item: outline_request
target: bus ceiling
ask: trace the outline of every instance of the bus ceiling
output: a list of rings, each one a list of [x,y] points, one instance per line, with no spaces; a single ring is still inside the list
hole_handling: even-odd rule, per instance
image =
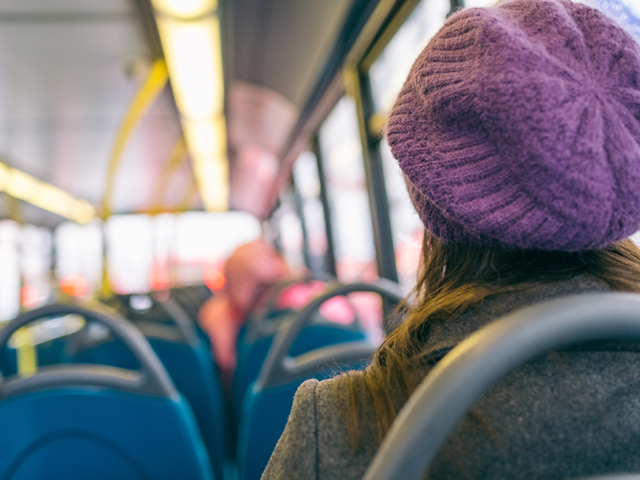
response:
[[[185,128],[185,114],[180,112],[179,97],[171,70],[171,60],[167,58],[169,82],[163,85],[157,62],[166,56],[167,47],[160,35],[163,21],[180,19],[164,8],[169,0],[62,0],[58,2],[6,0],[0,6],[0,157],[4,166],[64,192],[74,201],[86,201],[96,208],[95,216],[113,213],[145,213],[205,209],[213,200],[203,197],[198,168],[189,161],[190,140]],[[266,214],[255,205],[276,201],[267,197],[276,182],[284,183],[279,170],[283,152],[290,150],[291,137],[322,82],[337,47],[346,42],[341,33],[357,11],[378,2],[358,0],[328,0],[320,2],[301,2],[297,0],[244,0],[222,1],[202,0],[211,9],[197,19],[214,17],[219,25],[224,76],[222,132],[230,166],[226,188],[230,188],[228,208],[250,211],[260,217]],[[4,198],[0,199],[0,214],[25,222],[50,227],[71,216],[48,208],[53,202],[34,203],[28,193],[16,195],[9,176],[0,183]]]

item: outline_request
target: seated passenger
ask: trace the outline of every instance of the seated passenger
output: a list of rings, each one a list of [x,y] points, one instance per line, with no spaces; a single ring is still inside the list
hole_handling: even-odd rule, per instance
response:
[[[250,311],[258,306],[264,307],[270,289],[280,282],[291,282],[293,283],[280,291],[274,304],[275,309],[299,309],[325,290],[325,282],[314,280],[304,280],[293,275],[282,256],[271,246],[261,239],[239,246],[225,262],[224,271],[226,280],[223,289],[202,305],[198,314],[198,322],[211,339],[213,354],[225,380],[229,380],[236,366],[236,342],[239,331],[245,322]],[[336,297],[322,304],[320,311],[326,319],[339,323],[350,323],[355,319],[352,308],[344,297]]]
[[[442,357],[465,338],[492,321],[526,305],[565,295],[612,290],[638,292],[640,288],[640,250],[627,238],[640,229],[640,47],[625,31],[595,9],[567,0],[512,0],[493,7],[464,9],[453,15],[416,60],[393,108],[387,124],[388,143],[404,174],[413,203],[427,230],[418,280],[403,324],[384,340],[366,371],[351,372],[327,381],[309,380],[299,387],[288,423],[262,479],[361,479],[392,422],[416,386]],[[429,479],[571,479],[613,472],[640,472],[640,355],[634,346],[591,344],[548,354],[509,375],[485,394],[449,438],[428,472]]]
[[[280,254],[272,247],[261,239],[239,246],[225,263],[224,271],[226,282],[222,290],[204,304],[199,311],[199,324],[210,337],[215,358],[224,378],[228,380],[235,367],[236,361],[236,339],[249,311],[269,287],[291,275],[289,268]]]

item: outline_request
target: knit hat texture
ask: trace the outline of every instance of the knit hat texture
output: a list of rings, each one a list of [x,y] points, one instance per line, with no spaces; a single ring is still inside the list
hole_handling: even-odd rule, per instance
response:
[[[495,7],[465,9],[452,16],[417,58],[392,110],[387,125],[387,140],[408,181],[409,193],[426,228],[441,239],[470,245],[541,250],[578,251],[603,247],[640,230],[640,47],[631,36],[598,10],[567,0],[513,0]]]

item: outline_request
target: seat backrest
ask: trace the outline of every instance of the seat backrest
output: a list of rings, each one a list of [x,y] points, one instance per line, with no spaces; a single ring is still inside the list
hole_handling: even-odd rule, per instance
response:
[[[193,411],[210,459],[216,477],[222,478],[229,451],[228,434],[223,395],[218,373],[207,345],[201,340],[189,318],[179,305],[169,299],[163,301],[159,304],[171,317],[174,325],[168,325],[162,322],[140,320],[134,323],[144,335],[168,372],[176,387],[189,403]],[[73,361],[77,363],[85,363],[100,364],[130,369],[137,368],[137,363],[123,343],[115,339],[111,339],[99,343],[84,345],[75,355]]]
[[[400,301],[402,297],[399,288],[395,283],[382,279],[375,283],[354,283],[348,285],[333,283],[325,293],[314,299],[300,311],[281,312],[272,318],[268,315],[264,315],[259,323],[252,326],[248,325],[241,334],[238,346],[238,366],[234,374],[233,391],[234,405],[243,404],[245,393],[251,384],[264,369],[269,354],[281,357],[286,354],[295,356],[324,346],[346,342],[364,340],[366,336],[356,314],[350,326],[322,320],[318,311],[323,304],[333,298],[356,292],[372,292],[380,294],[384,300],[392,304]],[[281,332],[275,351],[272,347],[276,332]],[[276,374],[277,367],[270,367],[266,369]],[[283,323],[288,326],[281,329]]]
[[[361,341],[365,339],[365,333],[359,326],[347,325],[342,325],[324,321],[320,321],[317,323],[308,325],[302,329],[293,343],[290,352],[293,357],[324,346],[353,341]],[[234,404],[240,406],[249,387],[258,377],[274,340],[275,332],[271,335],[262,337],[251,343],[241,345],[238,354],[238,363],[236,371],[234,372],[233,393]],[[297,312],[289,312],[290,320]],[[278,327],[283,323],[278,322]]]
[[[398,285],[387,281],[380,281],[375,283],[357,283],[339,286],[313,300],[294,317],[280,326],[258,378],[251,388],[243,402],[237,455],[240,480],[259,479],[285,427],[296,390],[303,381],[313,378],[322,379],[329,378],[343,371],[362,368],[368,364],[376,346],[365,340],[342,342],[335,341],[333,345],[308,350],[304,353],[294,352],[293,347],[313,325],[308,325],[322,304],[333,297],[356,292],[373,292],[392,302],[399,302],[402,298]],[[308,340],[313,342],[311,333]],[[324,328],[323,324],[317,327]]]
[[[259,382],[255,382],[247,393],[242,409],[237,454],[239,480],[256,480],[260,478],[278,441],[286,425],[296,390],[306,380],[313,378],[324,380],[344,371],[363,368],[367,366],[377,346],[365,341],[357,341],[328,346],[295,357],[297,375],[281,383],[264,388]]]
[[[204,447],[189,406],[176,390],[159,360],[143,336],[125,320],[73,305],[54,305],[31,311],[16,318],[0,332],[0,350],[5,349],[9,338],[19,328],[34,320],[51,315],[73,313],[103,324],[130,350],[141,366],[138,372],[104,366],[70,365],[44,367],[31,376],[3,378],[0,384],[0,447],[3,453],[0,457],[0,479],[75,479],[94,478],[167,479],[178,478],[213,479]]]
[[[364,480],[387,480],[396,479],[417,480],[422,478],[439,449],[457,423],[482,394],[495,382],[524,363],[550,350],[561,348],[577,343],[595,340],[640,340],[640,295],[625,293],[600,293],[566,297],[534,305],[512,313],[479,330],[448,353],[420,384],[398,415],[366,473]]]
[[[384,279],[381,279],[373,283],[354,283],[346,285],[340,285],[313,300],[286,323],[279,328],[272,346],[264,363],[257,381],[262,389],[277,385],[303,375],[295,361],[291,358],[293,346],[300,334],[311,322],[322,305],[332,298],[356,292],[370,292],[379,294],[386,302],[397,303],[401,302],[402,296],[399,286],[395,283]]]

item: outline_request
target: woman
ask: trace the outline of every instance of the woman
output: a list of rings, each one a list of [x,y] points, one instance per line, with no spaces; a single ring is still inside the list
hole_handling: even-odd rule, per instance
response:
[[[225,382],[229,382],[236,365],[236,342],[238,333],[245,321],[248,313],[271,286],[289,277],[291,273],[285,261],[277,251],[263,240],[259,239],[242,245],[235,250],[227,260],[224,267],[225,277],[225,287],[202,306],[198,315],[200,325],[210,338],[214,355]]]
[[[627,237],[640,229],[640,46],[616,24],[594,9],[566,0],[512,0],[491,8],[462,10],[451,17],[416,60],[390,114],[386,133],[393,153],[405,175],[410,195],[427,231],[417,286],[405,322],[382,343],[369,368],[322,382],[310,380],[299,388],[288,423],[262,479],[358,479],[363,476],[392,420],[423,377],[453,346],[490,322],[521,307],[563,295],[611,290],[640,291],[640,252]],[[633,345],[591,343],[534,360],[493,387],[478,403],[445,444],[428,473],[430,479],[489,478],[562,479],[612,472],[640,472],[640,357]]]

